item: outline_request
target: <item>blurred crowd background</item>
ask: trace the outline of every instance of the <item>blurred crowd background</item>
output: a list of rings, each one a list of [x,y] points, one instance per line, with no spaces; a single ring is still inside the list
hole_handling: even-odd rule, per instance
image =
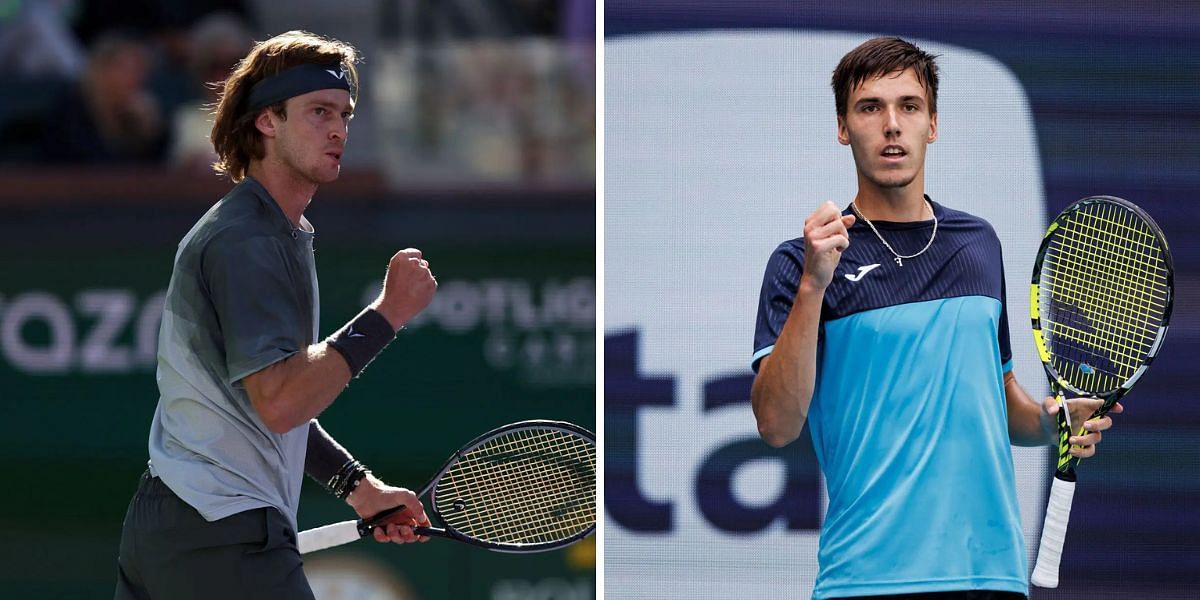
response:
[[[122,517],[147,460],[147,430],[158,399],[155,378],[157,332],[176,245],[198,218],[233,186],[213,173],[206,104],[214,100],[221,80],[256,41],[296,28],[349,42],[361,52],[361,91],[339,180],[320,188],[305,214],[316,226],[316,260],[321,289],[321,336],[334,331],[377,294],[387,260],[397,249],[419,247],[431,262],[441,285],[433,302],[320,419],[327,430],[386,481],[418,489],[460,445],[489,429],[526,418],[558,419],[595,429],[595,2],[591,0],[294,0],[0,0],[0,456],[9,467],[0,499],[0,598],[47,599],[111,598]],[[566,550],[530,556],[501,555],[442,540],[409,548],[361,542],[307,558],[306,570],[320,599],[484,598],[589,600],[595,596],[595,544],[591,538]],[[350,510],[311,482],[304,484],[299,520],[302,529],[354,517]]]
[[[350,167],[383,169],[389,181],[427,184],[448,181],[459,183],[584,182],[594,173],[594,0],[409,0],[344,2],[240,0],[9,0],[0,7],[0,161],[19,164],[153,165],[193,173],[210,173],[209,120],[202,107],[215,99],[220,82],[255,41],[289,29],[300,28],[351,42],[363,53],[363,94],[346,163]]]

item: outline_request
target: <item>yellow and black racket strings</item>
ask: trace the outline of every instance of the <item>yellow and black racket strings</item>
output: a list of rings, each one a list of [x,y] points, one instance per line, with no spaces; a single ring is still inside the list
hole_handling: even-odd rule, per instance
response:
[[[1150,226],[1131,210],[1112,203],[1094,203],[1066,214],[1050,235],[1040,274],[1039,310],[1043,337],[1054,368],[1063,379],[1078,391],[1093,393],[1111,392],[1134,376],[1150,355],[1164,322],[1170,294],[1168,269],[1161,239]]]

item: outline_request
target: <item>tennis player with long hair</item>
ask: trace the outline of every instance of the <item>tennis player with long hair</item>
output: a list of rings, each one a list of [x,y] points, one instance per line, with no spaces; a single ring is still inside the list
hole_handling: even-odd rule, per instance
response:
[[[379,298],[323,342],[318,339],[319,299],[312,244],[314,229],[303,214],[319,185],[337,179],[358,92],[357,55],[353,46],[296,30],[257,44],[229,76],[215,112],[212,140],[219,159],[216,168],[237,185],[205,214],[180,242],[168,290],[159,341],[157,380],[161,396],[149,432],[149,465],[125,516],[118,561],[117,599],[280,599],[313,598],[296,545],[297,511],[303,475],[307,473],[365,517],[402,504],[406,507],[373,533],[376,541],[417,542],[412,527],[430,525],[419,499],[408,489],[386,486],[323,431],[315,419],[412,318],[429,304],[437,283],[420,251],[406,248],[391,257]]]
[[[1056,399],[1034,402],[1013,377],[1000,240],[982,219],[934,202],[925,193],[925,153],[938,136],[936,58],[900,38],[876,38],[845,54],[833,74],[838,143],[849,146],[857,169],[858,191],[845,210],[827,201],[805,219],[803,237],[781,243],[770,258],[762,286],[754,346],[752,404],[762,438],[777,448],[798,438],[806,421],[827,483],[829,503],[821,534],[814,598],[884,597],[923,598],[1024,598],[1028,589],[1027,566],[1010,445],[1050,445],[1056,443]],[[1073,438],[1075,456],[1092,456],[1110,417],[1087,422],[1085,434]],[[1080,399],[1069,402],[1072,422],[1081,423],[1099,407],[1100,400]]]

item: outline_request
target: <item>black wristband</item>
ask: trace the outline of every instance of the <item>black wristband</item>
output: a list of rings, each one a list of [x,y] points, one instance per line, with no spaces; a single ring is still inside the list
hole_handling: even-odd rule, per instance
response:
[[[341,329],[326,339],[327,343],[341,354],[349,366],[352,377],[357,377],[366,367],[395,337],[396,333],[387,319],[373,309],[367,308]]]
[[[345,500],[354,492],[359,485],[371,471],[367,469],[360,464],[358,469],[350,474],[340,494],[338,495],[339,499]]]
[[[362,465],[356,461],[352,459],[342,465],[325,484],[326,488],[334,495],[340,498],[343,487],[350,473]]]
[[[328,489],[338,498],[344,500],[352,493],[361,482],[370,472],[366,467],[357,461],[352,460],[346,463],[330,480],[327,485]]]

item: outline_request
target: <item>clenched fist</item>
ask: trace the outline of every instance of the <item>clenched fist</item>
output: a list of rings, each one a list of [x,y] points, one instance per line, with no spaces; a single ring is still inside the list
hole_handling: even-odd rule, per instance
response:
[[[808,278],[820,289],[826,288],[830,283],[843,251],[850,245],[847,229],[853,225],[856,219],[854,215],[841,216],[841,212],[832,202],[826,201],[805,220],[803,237],[805,248],[803,277]]]
[[[398,252],[390,259],[381,294],[372,307],[385,317],[397,330],[418,314],[430,303],[437,288],[437,282],[420,250],[411,247]]]

